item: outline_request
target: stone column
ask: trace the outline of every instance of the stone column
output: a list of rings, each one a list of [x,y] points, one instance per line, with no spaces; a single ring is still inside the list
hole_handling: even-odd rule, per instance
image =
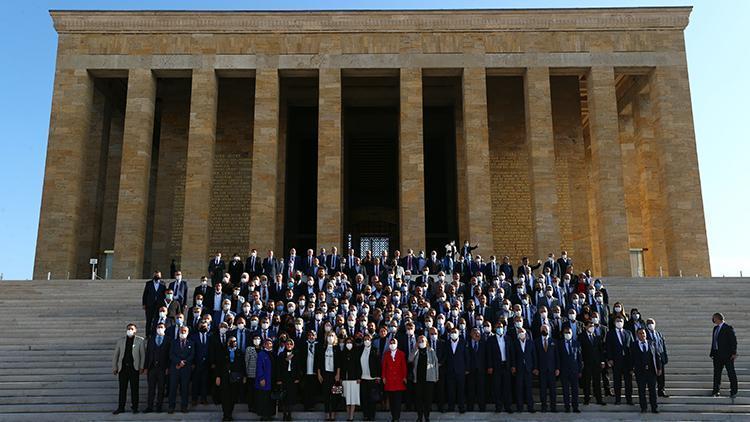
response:
[[[424,250],[426,246],[425,219],[426,218],[424,180],[423,125],[423,108],[422,73],[420,68],[400,68],[400,110],[399,133],[399,216],[400,246],[403,250],[411,248],[416,251]]]
[[[530,175],[532,198],[533,225],[536,259],[541,259],[551,252],[557,252],[561,245],[561,241],[555,171],[555,157],[549,69],[545,67],[527,69],[524,81],[526,133],[530,159]]]
[[[209,257],[209,217],[216,135],[217,105],[218,90],[215,69],[210,68],[193,70],[190,106],[190,116],[185,176],[185,191],[182,240],[181,269],[187,278],[197,279],[206,272],[206,267]]]
[[[317,248],[325,247],[328,251],[334,245],[341,251],[343,223],[343,157],[341,111],[341,70],[337,68],[320,68],[319,73],[318,144],[317,207]]]
[[[485,68],[464,68],[462,82],[463,127],[464,161],[465,186],[459,186],[459,189],[466,189],[466,203],[463,207],[459,207],[459,212],[466,212],[467,239],[456,239],[458,244],[466,240],[479,245],[475,253],[488,255],[495,251],[495,247],[493,238],[491,205],[489,183],[489,141]]]
[[[123,140],[118,205],[116,222],[113,270],[113,278],[142,278],[144,270],[143,266],[149,195],[149,185],[155,105],[156,81],[150,69],[130,69],[128,81],[124,133]]]
[[[77,233],[79,218],[84,150],[87,146],[91,121],[93,98],[93,80],[85,69],[61,69],[58,63],[55,79],[54,90],[51,112],[42,198],[35,262],[33,274],[33,279],[46,279],[48,271],[54,279],[64,279],[69,276],[76,277],[76,262],[78,239]]]
[[[679,65],[656,67],[651,76],[651,96],[654,108],[656,136],[662,152],[661,169],[663,196],[665,202],[665,238],[669,275],[710,276],[710,266],[695,138],[687,65],[683,63]]]
[[[592,67],[588,76],[588,98],[591,153],[591,166],[596,224],[598,237],[601,273],[606,276],[631,276],[630,270],[627,221],[625,208],[623,182],[623,166],[619,141],[618,113],[615,87],[614,68],[601,66],[603,67]]]
[[[276,238],[276,229],[277,221],[276,217],[277,199],[284,192],[277,192],[278,157],[279,103],[279,79],[277,69],[264,68],[256,70],[255,85],[255,99],[252,156],[250,219],[250,230],[249,243],[260,251],[259,256],[265,256],[266,249],[278,249],[280,243]],[[281,252],[276,256],[284,256]]]

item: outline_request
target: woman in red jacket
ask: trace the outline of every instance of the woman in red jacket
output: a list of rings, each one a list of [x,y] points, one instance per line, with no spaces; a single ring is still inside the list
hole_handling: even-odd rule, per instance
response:
[[[389,349],[382,358],[382,378],[384,386],[384,390],[388,396],[390,409],[392,417],[392,421],[397,422],[400,418],[402,395],[406,389],[407,375],[407,366],[405,354],[400,350],[398,350],[398,342],[395,338],[391,338],[389,346]]]

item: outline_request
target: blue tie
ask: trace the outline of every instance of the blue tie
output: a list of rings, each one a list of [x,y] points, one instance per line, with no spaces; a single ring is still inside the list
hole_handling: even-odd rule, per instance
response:
[[[157,346],[161,346],[163,339],[163,337],[161,336],[157,336],[156,339]]]

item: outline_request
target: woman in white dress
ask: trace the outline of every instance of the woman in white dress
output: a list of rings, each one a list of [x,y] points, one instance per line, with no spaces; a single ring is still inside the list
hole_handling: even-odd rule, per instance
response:
[[[343,394],[346,401],[348,418],[347,421],[353,421],[356,406],[360,405],[360,379],[362,371],[359,359],[361,345],[354,346],[354,337],[347,337],[345,341],[345,345],[341,355],[341,376],[343,387]],[[359,339],[358,343],[361,343],[361,339]]]

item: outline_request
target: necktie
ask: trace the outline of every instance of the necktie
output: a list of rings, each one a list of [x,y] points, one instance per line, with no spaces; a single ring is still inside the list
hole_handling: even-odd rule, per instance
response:
[[[163,339],[163,337],[159,336],[157,336],[156,340],[157,346],[161,346]]]
[[[185,346],[185,340],[182,340],[181,343],[181,347],[184,348]]]
[[[544,347],[544,351],[547,352],[548,348],[547,338],[545,336],[543,339]]]
[[[644,352],[645,354],[646,350],[646,347],[645,343],[642,342],[641,344],[641,348],[642,352]]]
[[[620,344],[622,345],[622,336],[621,329],[618,329],[617,334],[618,332],[618,339]]]
[[[721,328],[720,326],[716,328],[715,327],[714,333],[713,346],[714,350],[718,350],[718,336]]]
[[[569,355],[570,353],[570,342],[568,341],[566,341],[566,350]]]
[[[474,342],[474,348],[475,354],[478,350],[478,344],[475,340]]]
[[[206,334],[204,333],[202,333],[201,336],[201,341],[202,345],[205,345],[206,343],[206,336],[205,338]]]

